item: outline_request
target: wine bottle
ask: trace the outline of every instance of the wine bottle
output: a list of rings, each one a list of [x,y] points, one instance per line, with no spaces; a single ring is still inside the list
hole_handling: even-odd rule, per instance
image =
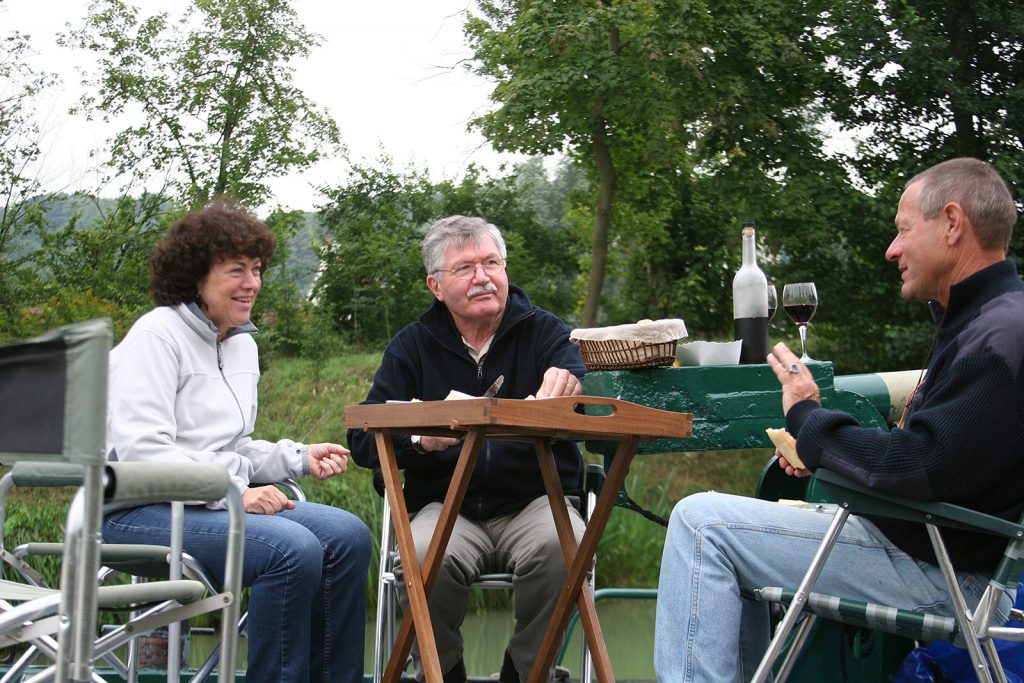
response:
[[[740,363],[765,363],[769,349],[768,334],[768,305],[767,278],[757,265],[755,233],[754,223],[744,223],[742,234],[742,263],[733,280],[733,310],[735,338],[742,341],[740,356]]]

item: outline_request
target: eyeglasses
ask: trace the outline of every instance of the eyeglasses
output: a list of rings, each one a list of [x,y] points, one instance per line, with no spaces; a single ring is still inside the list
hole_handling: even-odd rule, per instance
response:
[[[505,263],[501,258],[490,258],[481,262],[473,263],[464,263],[450,269],[439,269],[433,272],[444,272],[452,274],[456,278],[462,280],[472,278],[475,274],[478,268],[482,268],[487,276],[491,276],[496,275],[504,269]]]

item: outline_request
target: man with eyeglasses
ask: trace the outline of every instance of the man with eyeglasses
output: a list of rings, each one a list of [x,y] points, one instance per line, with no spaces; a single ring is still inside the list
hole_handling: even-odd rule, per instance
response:
[[[585,369],[577,347],[569,342],[570,328],[555,315],[532,305],[525,291],[508,283],[505,243],[499,228],[480,218],[455,215],[433,223],[420,245],[428,287],[436,299],[428,310],[394,337],[386,350],[365,403],[382,403],[389,400],[444,400],[451,390],[481,397],[500,375],[505,379],[496,395],[502,399],[580,395]],[[460,628],[467,608],[469,587],[481,573],[506,572],[514,574],[515,631],[506,651],[499,679],[501,683],[516,683],[527,678],[567,572],[532,444],[489,440],[482,448],[436,582],[428,600],[444,681],[466,682]],[[404,493],[412,518],[411,526],[419,559],[422,564],[460,451],[461,443],[447,437],[395,435],[398,466],[405,471]],[[569,510],[578,541],[585,526],[573,499],[582,493],[582,457],[574,442],[559,442],[553,446],[563,489],[570,497]],[[352,429],[347,434],[352,456],[361,466],[379,467],[373,433]],[[399,575],[397,583],[405,605],[404,584]]]

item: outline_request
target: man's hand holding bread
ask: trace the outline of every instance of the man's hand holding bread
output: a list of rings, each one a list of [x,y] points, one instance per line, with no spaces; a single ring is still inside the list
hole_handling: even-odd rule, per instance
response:
[[[820,403],[820,391],[809,370],[785,344],[781,343],[775,345],[768,356],[767,361],[780,383],[782,391],[782,407],[785,416],[793,405],[801,401],[810,400]],[[788,474],[798,476],[809,476],[810,472],[799,457],[796,450],[796,439],[784,429],[767,429],[768,434],[776,448],[776,453],[779,457],[779,464]]]

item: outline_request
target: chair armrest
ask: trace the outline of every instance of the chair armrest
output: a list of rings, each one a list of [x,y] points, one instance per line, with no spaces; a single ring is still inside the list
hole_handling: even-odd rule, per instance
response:
[[[814,474],[835,502],[846,507],[854,514],[867,514],[890,517],[935,525],[939,527],[952,528],[999,536],[1009,539],[1024,539],[1024,525],[949,503],[920,501],[877,491],[855,482],[833,471],[820,467]]]
[[[227,470],[220,464],[191,462],[186,464],[178,463],[134,462],[111,462],[106,465],[107,478],[104,494],[106,503],[114,503],[138,505],[154,502],[181,501],[215,501],[224,498],[231,484]]]
[[[23,460],[15,463],[11,471],[12,478],[15,485],[22,487],[52,487],[79,486],[83,485],[84,470],[81,465],[69,463],[46,461],[27,461]]]

